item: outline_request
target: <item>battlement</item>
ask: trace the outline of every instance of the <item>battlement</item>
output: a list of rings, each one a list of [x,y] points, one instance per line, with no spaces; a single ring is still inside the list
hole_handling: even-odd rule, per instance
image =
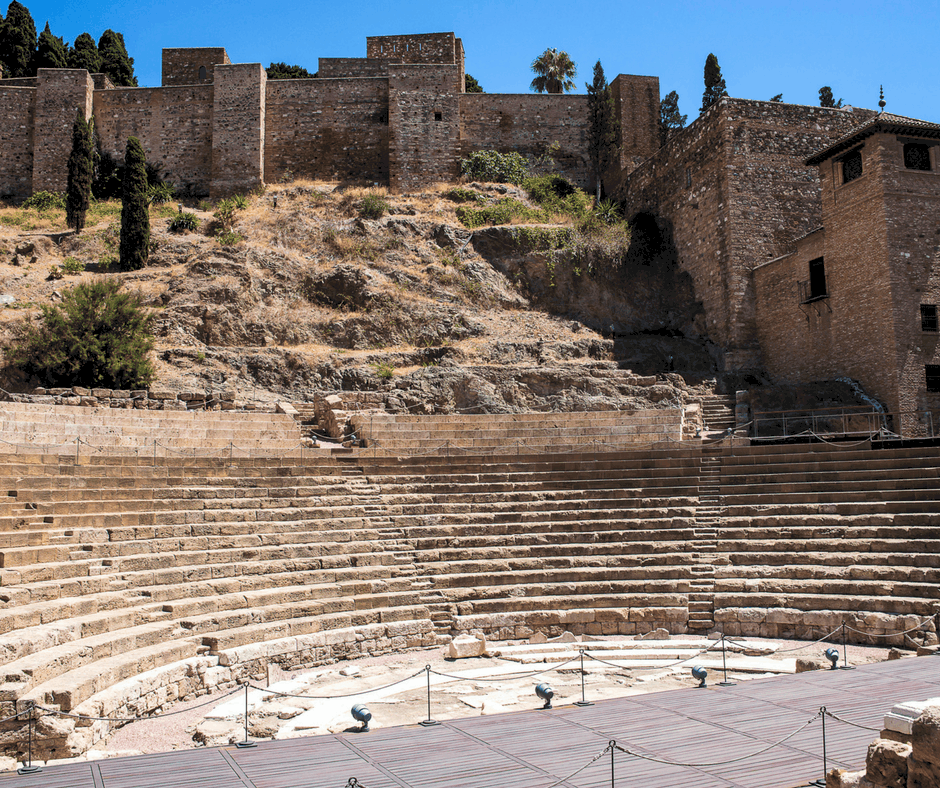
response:
[[[221,47],[204,47],[202,48],[164,48],[162,52],[162,86],[212,84],[216,65],[229,65],[230,61],[226,50]]]

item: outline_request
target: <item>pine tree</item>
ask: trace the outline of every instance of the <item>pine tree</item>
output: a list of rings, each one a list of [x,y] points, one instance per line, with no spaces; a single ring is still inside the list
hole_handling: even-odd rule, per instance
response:
[[[485,92],[477,80],[471,74],[465,74],[465,93],[483,93]]]
[[[66,211],[67,225],[79,234],[85,225],[86,214],[89,206],[93,173],[93,148],[91,123],[85,120],[83,111],[79,108],[73,127],[72,148],[68,163],[68,180],[66,202]]]
[[[601,198],[602,177],[608,168],[619,162],[619,149],[620,125],[612,95],[600,61],[594,65],[593,82],[587,85],[587,101],[590,124],[588,130],[588,153],[596,180],[597,200]]]
[[[272,62],[266,69],[267,78],[272,80],[277,79],[309,79],[317,77],[315,73],[311,73],[306,69],[298,65],[289,65],[283,62],[275,63]]]
[[[120,247],[120,267],[124,270],[137,270],[146,266],[149,254],[149,241],[150,229],[148,205],[148,186],[145,157],[140,141],[135,137],[130,137],[127,143],[122,188],[122,201]]]
[[[101,73],[101,59],[94,39],[87,32],[79,35],[75,40],[68,54],[68,68],[85,68],[90,73]]]
[[[665,96],[660,105],[660,135],[661,145],[665,145],[668,140],[678,131],[684,127],[687,119],[687,115],[681,114],[678,105],[679,97],[676,91],[672,91]]]
[[[842,108],[842,97],[836,102],[833,96],[832,90],[830,86],[824,86],[819,89],[819,104],[821,107],[834,108]]]
[[[571,91],[575,87],[574,78],[577,73],[575,64],[566,52],[552,48],[548,48],[537,58],[533,62],[531,67],[537,76],[531,82],[530,88],[535,91],[541,93],[545,92],[558,94]]]
[[[108,29],[102,35],[98,42],[98,51],[101,61],[101,71],[108,76],[115,86],[136,87],[137,81],[133,69],[134,60],[128,56],[122,34]]]
[[[2,63],[4,77],[29,77],[35,75],[37,36],[34,22],[27,8],[15,0],[12,0],[8,8],[7,15],[0,27],[0,63]]]
[[[771,102],[778,103],[782,103],[783,99],[783,95],[784,94],[780,93],[775,95],[768,100]]]
[[[62,38],[53,35],[47,21],[43,32],[39,35],[36,62],[36,68],[68,68],[68,50]]]
[[[723,96],[727,96],[728,94],[725,81],[722,75],[717,58],[714,54],[710,53],[706,60],[704,68],[704,79],[705,89],[703,96],[701,111],[705,110]]]

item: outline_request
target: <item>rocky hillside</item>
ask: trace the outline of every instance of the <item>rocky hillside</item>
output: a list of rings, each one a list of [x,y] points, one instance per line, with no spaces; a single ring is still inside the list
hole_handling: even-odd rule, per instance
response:
[[[221,245],[209,204],[194,210],[201,223],[197,232],[178,234],[167,230],[176,206],[152,209],[154,250],[147,269],[131,273],[108,272],[116,251],[119,206],[100,204],[80,237],[62,231],[61,212],[9,208],[0,210],[0,290],[3,342],[9,341],[14,323],[85,276],[121,277],[126,287],[139,290],[156,313],[158,383],[182,391],[236,391],[245,402],[306,401],[318,394],[352,390],[382,392],[390,407],[436,412],[463,409],[486,411],[599,409],[665,404],[711,392],[721,383],[689,279],[676,270],[674,256],[638,233],[624,261],[599,244],[585,244],[572,234],[569,220],[467,229],[457,216],[460,205],[447,185],[419,194],[387,196],[388,210],[378,219],[362,218],[362,199],[385,192],[322,183],[295,183],[270,187],[236,212],[229,245]],[[525,193],[511,186],[470,184],[476,205],[492,205],[509,197],[526,204]],[[6,371],[3,388],[25,392],[37,384]],[[50,279],[52,268],[73,272]]]

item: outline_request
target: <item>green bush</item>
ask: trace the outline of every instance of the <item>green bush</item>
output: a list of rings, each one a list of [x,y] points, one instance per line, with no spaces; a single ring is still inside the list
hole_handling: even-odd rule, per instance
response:
[[[394,376],[395,368],[390,364],[386,362],[380,362],[372,364],[376,374],[380,378],[386,380],[390,379]]]
[[[85,269],[84,263],[74,257],[68,256],[63,262],[61,267],[64,274],[74,275],[83,272]]]
[[[153,348],[152,317],[138,296],[121,291],[119,281],[103,279],[79,284],[63,292],[61,304],[54,306],[40,305],[41,317],[38,323],[28,320],[18,326],[15,341],[5,351],[7,359],[13,366],[38,379],[43,386],[56,387],[76,386],[133,389],[146,387],[153,380],[154,368],[148,356]]]
[[[51,209],[65,209],[66,205],[66,197],[64,193],[47,191],[43,190],[35,193],[26,200],[22,205],[23,208],[34,209],[41,211]]]
[[[234,222],[236,206],[233,200],[227,199],[223,199],[217,204],[216,209],[213,215],[216,220],[220,223],[225,230],[230,230]]]
[[[199,226],[199,219],[194,213],[186,212],[176,214],[169,225],[169,230],[178,233],[197,230]]]
[[[582,219],[589,213],[591,199],[586,193],[576,187],[561,175],[553,173],[537,177],[527,178],[523,184],[530,198],[550,213],[567,215],[574,219]]]
[[[547,221],[550,217],[544,210],[530,208],[518,200],[506,197],[494,203],[478,207],[474,207],[463,205],[457,207],[456,212],[458,218],[465,227],[472,229],[488,225],[495,225],[508,224],[514,219],[518,219],[524,222],[539,223]]]
[[[462,187],[456,187],[449,190],[444,196],[454,202],[460,203],[473,202],[484,202],[486,198],[483,194],[475,190]]]
[[[148,200],[150,205],[161,205],[172,201],[174,197],[174,188],[172,183],[168,182],[162,182],[148,186]]]
[[[243,195],[236,195],[231,198],[231,200],[234,206],[237,210],[245,210],[248,206],[248,202],[247,198]]]
[[[63,273],[59,266],[53,264],[50,267],[49,273],[47,279],[50,280],[57,280],[63,278]]]
[[[518,152],[502,153],[495,151],[480,151],[472,154],[466,159],[461,160],[461,170],[462,174],[474,180],[503,183],[521,184],[528,175],[528,166],[526,161]]]
[[[379,194],[368,194],[359,201],[358,211],[361,218],[372,219],[379,219],[389,210],[389,204],[385,198]]]
[[[220,245],[225,246],[233,246],[242,241],[244,237],[233,231],[227,230],[221,232],[217,235],[217,239]]]

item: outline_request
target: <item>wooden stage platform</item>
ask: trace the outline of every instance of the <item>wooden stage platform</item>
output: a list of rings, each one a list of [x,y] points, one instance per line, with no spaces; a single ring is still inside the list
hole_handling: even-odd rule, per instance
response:
[[[33,775],[0,774],[0,788],[345,788],[352,777],[362,788],[547,788],[589,762],[613,740],[631,750],[663,760],[697,764],[731,760],[761,750],[799,728],[825,706],[830,712],[857,724],[881,730],[884,715],[897,702],[940,697],[940,657],[920,657],[862,666],[855,670],[821,671],[744,682],[730,687],[691,688],[596,702],[592,707],[559,706],[552,710],[535,710],[538,702],[533,692],[533,710],[449,721],[435,727],[409,726],[278,741],[261,741],[254,749],[208,748],[53,766]],[[791,788],[822,777],[821,723],[818,719],[782,745],[730,765],[672,766],[615,751],[615,787],[650,786],[661,788]],[[878,734],[831,719],[826,720],[829,767],[862,768],[868,746]],[[609,752],[563,784],[567,788],[611,788],[611,760]]]

